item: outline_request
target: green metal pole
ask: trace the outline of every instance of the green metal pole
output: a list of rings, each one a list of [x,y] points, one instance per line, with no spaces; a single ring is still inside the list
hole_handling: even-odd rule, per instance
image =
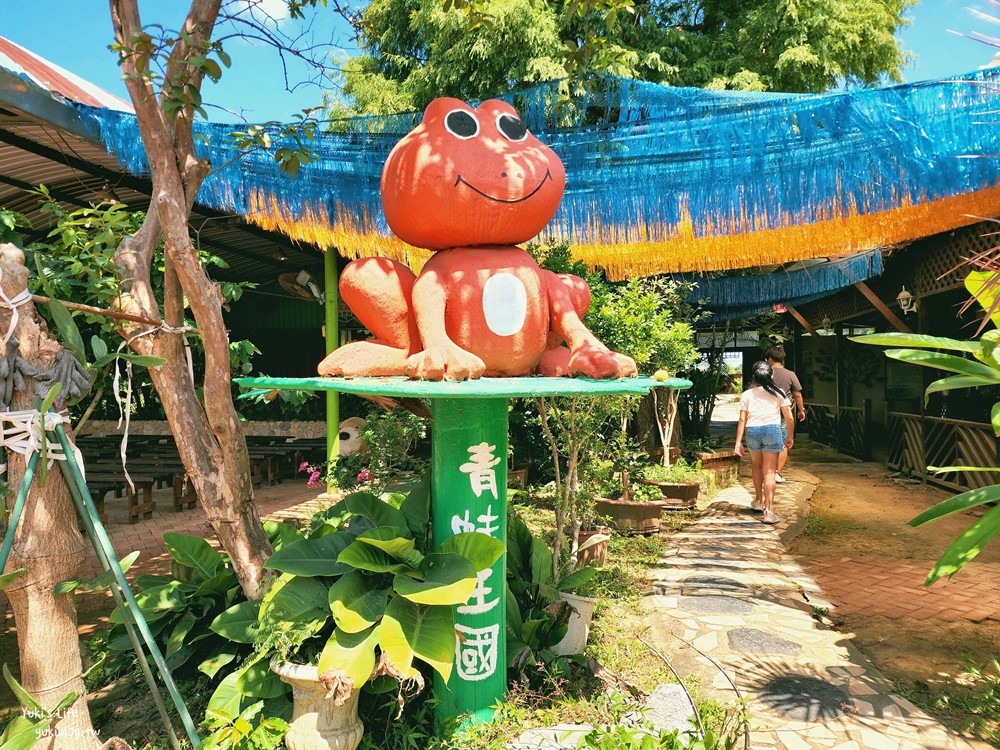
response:
[[[33,479],[39,458],[39,452],[34,452],[29,455],[19,491],[12,511],[11,517],[0,553],[0,574],[5,568],[11,552],[15,534]]]
[[[117,607],[122,615],[122,621],[143,675],[151,691],[152,697],[168,736],[171,746],[176,750],[180,750],[181,745],[174,731],[165,703],[156,683],[150,666],[136,632],[135,617],[143,617],[141,611],[133,611],[127,607],[123,599],[122,593],[117,584],[112,584],[110,588]],[[69,466],[62,462],[61,469],[80,517],[85,526],[87,533],[104,571],[110,571],[113,565],[120,571],[120,565],[113,550],[107,551],[101,547],[96,531],[96,525],[100,523],[99,515],[92,516],[83,498],[83,494]]]
[[[325,334],[326,354],[330,353],[339,346],[339,320],[338,316],[339,304],[338,275],[338,253],[334,250],[326,250],[324,254]],[[339,455],[339,392],[330,390],[326,395],[327,461],[336,459]],[[327,490],[331,492],[336,488],[328,486]]]
[[[458,398],[432,400],[433,426],[432,430],[431,521],[435,546],[454,534],[467,531],[486,533],[506,543],[506,510],[508,405],[505,398]],[[440,723],[458,716],[477,724],[493,717],[493,705],[502,699],[506,688],[506,555],[502,555],[492,568],[482,573],[476,591],[466,604],[455,608],[456,626],[461,636],[456,648],[455,668],[447,685],[435,674],[436,717]]]
[[[131,614],[140,633],[147,646],[170,696],[177,710],[193,748],[199,748],[201,743],[185,703],[174,682],[164,659],[144,618],[127,581],[114,555],[113,547],[102,524],[92,522],[88,527],[88,532],[93,529],[96,550],[100,558],[102,551],[107,559],[103,560],[114,573],[116,581],[127,603],[128,612],[123,611],[123,619]],[[57,424],[54,431],[66,457],[63,468],[72,491],[78,494],[90,518],[99,517],[79,466],[76,461],[72,445],[61,424]]]

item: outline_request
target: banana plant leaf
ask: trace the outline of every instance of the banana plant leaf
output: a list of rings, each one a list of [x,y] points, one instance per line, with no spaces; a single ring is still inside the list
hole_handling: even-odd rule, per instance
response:
[[[253,643],[256,637],[259,626],[259,617],[260,601],[254,600],[249,600],[238,603],[217,615],[209,626],[212,631],[235,643],[249,644]]]
[[[380,549],[395,559],[412,566],[417,566],[423,556],[415,550],[416,545],[414,540],[403,535],[402,528],[387,526],[380,526],[357,536],[357,541]]]
[[[490,567],[498,560],[505,550],[505,544],[500,540],[482,533],[473,531],[456,534],[445,540],[438,548],[437,552],[458,554],[468,559],[478,572]]]
[[[419,568],[425,580],[419,581],[405,575],[396,575],[393,581],[393,586],[398,595],[416,604],[443,605],[458,605],[466,603],[477,586],[477,571],[471,562],[458,554],[450,553],[433,553],[424,557]]]
[[[395,597],[388,606],[379,629],[379,645],[385,656],[404,678],[411,675],[416,671],[413,665],[414,659],[419,659],[429,665],[447,682],[452,671],[456,640],[456,631],[451,607],[433,607],[417,605],[401,597]]]
[[[401,529],[408,528],[406,516],[400,511],[370,493],[358,492],[346,496],[342,501],[346,508],[353,514],[368,518],[376,526],[389,526]]]
[[[946,349],[974,353],[981,351],[979,342],[954,339],[928,335],[890,332],[886,333],[867,334],[849,337],[852,342],[874,345],[931,349]]]
[[[886,350],[885,355],[897,360],[983,379],[992,384],[1000,384],[1000,368],[993,368],[986,364],[954,355],[935,352],[911,349]]]
[[[954,496],[936,504],[909,521],[908,526],[917,527],[931,521],[987,503],[1000,500],[1000,485],[991,485],[986,487],[974,489]],[[933,469],[940,473],[948,471],[966,470],[966,467],[945,467]]]
[[[375,668],[376,660],[375,649],[379,641],[379,627],[373,626],[365,630],[353,633],[335,630],[324,647],[318,663],[318,674],[323,674],[330,671],[342,671],[353,680],[356,686],[360,685],[370,678]]]
[[[182,565],[195,568],[204,580],[211,579],[221,571],[225,564],[225,559],[204,538],[172,532],[166,532],[163,536],[164,542],[169,552],[175,561]]]
[[[371,581],[359,571],[352,571],[342,577],[330,587],[328,598],[330,609],[338,628],[347,633],[357,633],[365,631],[372,627],[381,617],[386,608],[388,600],[388,591],[383,588],[372,588]]]
[[[924,585],[929,586],[941,578],[947,576],[952,576],[969,562],[974,559],[987,544],[1000,534],[1000,506],[993,508],[964,531],[959,537],[955,539],[936,563],[928,575]]]
[[[343,550],[351,544],[353,537],[347,532],[339,531],[324,536],[294,541],[273,554],[267,560],[264,567],[282,572],[306,577],[342,575],[350,570],[350,566],[338,561],[338,557]]]
[[[399,562],[378,548],[364,542],[355,540],[340,553],[336,560],[351,567],[376,573],[398,573],[408,567],[405,563]]]

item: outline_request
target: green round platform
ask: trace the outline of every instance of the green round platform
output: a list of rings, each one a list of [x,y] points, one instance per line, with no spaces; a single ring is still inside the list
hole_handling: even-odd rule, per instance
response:
[[[690,380],[671,378],[661,381],[646,377],[598,380],[585,378],[527,376],[512,378],[483,378],[466,381],[429,381],[411,380],[404,377],[372,377],[352,378],[330,377],[294,378],[277,377],[239,378],[235,382],[243,388],[255,389],[243,397],[262,391],[275,390],[331,391],[364,395],[433,398],[508,398],[550,396],[589,396],[635,394],[644,394],[655,388],[687,389],[693,385]]]

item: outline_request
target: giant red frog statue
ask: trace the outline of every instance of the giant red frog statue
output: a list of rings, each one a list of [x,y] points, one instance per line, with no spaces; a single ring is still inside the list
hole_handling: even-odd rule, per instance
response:
[[[603,378],[634,376],[637,368],[632,358],[610,351],[580,321],[590,304],[590,290],[581,278],[544,271],[529,254],[514,244],[536,237],[554,216],[565,186],[565,170],[557,155],[530,133],[510,104],[488,100],[475,109],[455,98],[439,98],[427,105],[422,122],[393,148],[384,166],[381,181],[382,204],[389,228],[406,243],[436,251],[417,277],[403,264],[383,258],[366,258],[351,262],[341,275],[340,294],[360,321],[375,335],[371,340],[350,343],[332,352],[318,367],[321,375],[368,376],[404,376],[425,380],[467,380],[484,376],[575,375]]]

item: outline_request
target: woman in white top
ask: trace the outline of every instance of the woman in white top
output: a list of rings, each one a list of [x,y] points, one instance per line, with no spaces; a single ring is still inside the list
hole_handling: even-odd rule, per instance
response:
[[[755,498],[750,507],[756,511],[763,511],[762,522],[775,525],[780,519],[773,511],[773,503],[778,456],[784,449],[792,447],[793,423],[788,397],[774,384],[772,367],[765,361],[754,363],[752,374],[753,385],[742,394],[740,401],[740,417],[737,430],[735,452],[742,457],[744,451],[743,444],[744,436],[751,456]],[[783,418],[787,427],[787,437],[783,439],[780,427]]]

